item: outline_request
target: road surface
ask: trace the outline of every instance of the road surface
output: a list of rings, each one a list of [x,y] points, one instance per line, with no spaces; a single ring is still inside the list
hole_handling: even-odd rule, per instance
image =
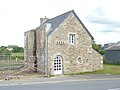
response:
[[[120,79],[106,79],[96,80],[91,79],[87,80],[70,80],[54,81],[38,82],[28,83],[20,84],[22,83],[16,84],[0,85],[0,90],[120,90]]]

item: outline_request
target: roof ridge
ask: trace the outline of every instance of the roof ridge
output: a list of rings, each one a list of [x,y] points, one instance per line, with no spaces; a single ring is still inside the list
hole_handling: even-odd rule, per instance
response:
[[[86,31],[88,33],[92,40],[94,40],[93,36],[91,34],[88,30],[80,19],[74,11],[75,10],[71,10],[69,11],[64,13],[50,19],[46,20],[43,24],[50,23],[51,25],[51,30],[48,31],[48,35],[56,28],[67,18],[70,14],[73,14],[77,19]]]
[[[64,13],[50,19],[46,20],[43,24],[45,24],[50,23],[51,25],[51,30],[48,31],[48,35],[60,25],[68,16],[74,12],[74,10],[70,10],[70,11]]]
[[[46,20],[47,23],[48,20],[52,20],[53,19],[61,16],[71,12],[74,12],[74,10],[69,10],[71,11],[68,11],[59,15],[56,16],[52,18]]]
[[[108,50],[114,46],[115,46],[116,43],[112,45],[105,49],[106,50]]]
[[[106,49],[106,50],[110,50],[114,48],[114,47],[119,47],[120,45],[118,46],[118,45],[120,42],[119,40],[118,42],[112,45],[107,48]]]

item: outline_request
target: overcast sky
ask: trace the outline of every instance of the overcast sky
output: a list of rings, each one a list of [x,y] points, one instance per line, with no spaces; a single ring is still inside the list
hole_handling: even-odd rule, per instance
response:
[[[12,45],[24,46],[24,32],[35,28],[39,26],[40,24],[40,18],[43,17],[47,16],[48,18],[52,18],[68,11],[73,10],[75,11],[78,16],[82,21],[89,31],[93,36],[95,39],[96,43],[102,44],[103,45],[104,43],[108,43],[120,41],[120,0],[0,0],[0,46],[3,45],[3,46]]]

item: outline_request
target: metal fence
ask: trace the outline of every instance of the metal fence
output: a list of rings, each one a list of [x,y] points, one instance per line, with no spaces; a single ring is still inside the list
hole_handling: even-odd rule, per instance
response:
[[[32,78],[36,78],[40,77],[44,75],[44,71],[41,71],[41,69],[36,70],[39,72],[35,73],[37,72],[34,72],[34,64],[33,60],[34,62],[34,58],[33,56],[27,57],[32,61],[28,63],[24,61],[24,57],[23,56],[19,56],[5,55],[0,55],[0,80],[4,80],[17,79],[21,79]],[[38,62],[38,64],[40,64],[43,62]],[[44,64],[42,67],[44,70],[44,66],[43,68]]]

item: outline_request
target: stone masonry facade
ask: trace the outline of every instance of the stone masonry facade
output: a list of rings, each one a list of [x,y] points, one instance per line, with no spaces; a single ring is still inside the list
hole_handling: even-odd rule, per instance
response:
[[[37,69],[41,72],[45,74],[48,74],[55,75],[55,65],[54,61],[56,57],[56,56],[60,56],[62,59],[61,65],[62,71],[61,75],[62,74],[71,74],[83,72],[88,72],[92,71],[101,70],[103,69],[103,57],[97,52],[92,48],[92,44],[93,40],[91,37],[80,22],[74,13],[70,13],[58,27],[53,30],[50,34],[47,34],[46,27],[46,23],[44,23],[37,28],[35,29],[36,35],[34,35],[34,33],[33,31],[29,31],[25,32],[25,56],[33,55],[33,57],[37,56]],[[70,34],[74,34],[75,36],[75,44],[70,44],[69,41],[69,36]],[[34,63],[34,59],[32,57],[31,59],[25,58],[26,63],[27,61],[28,68],[30,62]],[[36,39],[36,43],[34,40]],[[33,48],[37,47],[36,48],[36,49]],[[34,52],[36,53],[35,55]],[[37,37],[35,38],[33,37]],[[34,51],[35,49],[36,51]],[[32,53],[30,53],[31,51]]]
[[[33,58],[34,54],[34,41],[35,35],[34,37],[35,33],[34,35],[35,31],[36,30],[31,30],[24,33],[24,57],[25,67],[28,67],[26,68],[32,69],[34,61],[34,56]]]
[[[51,74],[54,74],[54,58],[58,55],[60,55],[63,59],[63,74],[77,73],[82,72],[86,72],[98,70],[102,70],[103,68],[103,59],[101,55],[92,48],[92,42],[91,38],[84,29],[79,22],[75,17],[73,14],[70,16],[49,36],[48,43],[48,53],[49,69]],[[69,44],[68,38],[70,33],[72,33],[76,34],[76,44],[73,45]],[[80,58],[80,61],[77,59]]]

